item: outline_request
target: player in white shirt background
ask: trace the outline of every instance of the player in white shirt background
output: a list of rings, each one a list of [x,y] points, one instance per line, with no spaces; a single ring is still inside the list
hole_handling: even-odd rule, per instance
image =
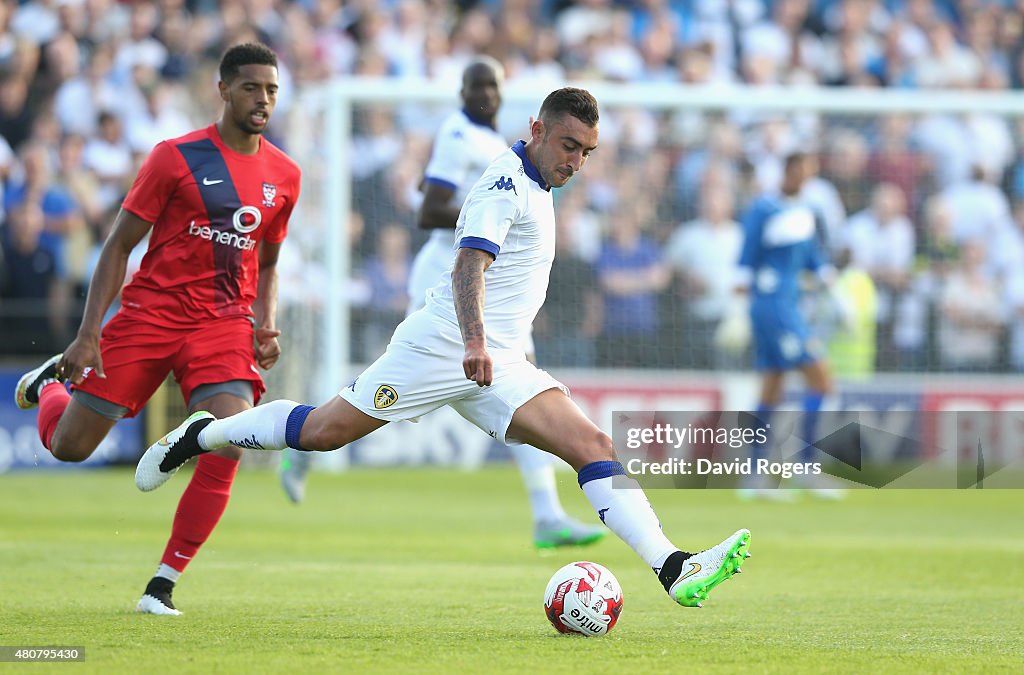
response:
[[[742,528],[712,548],[693,554],[678,549],[666,536],[644,492],[618,461],[611,438],[585,416],[558,381],[526,360],[522,345],[545,296],[556,243],[551,188],[562,187],[581,169],[598,142],[598,107],[592,96],[582,89],[564,88],[550,93],[530,127],[530,142],[521,141],[497,158],[474,186],[462,210],[456,231],[458,250],[447,276],[427,294],[427,305],[400,323],[385,353],[333,399],[317,408],[281,399],[218,421],[210,413],[197,412],[147,450],[136,471],[136,485],[145,492],[159,487],[190,458],[243,439],[249,447],[276,450],[287,448],[329,451],[356,440],[393,421],[415,419],[447,404],[498,441],[519,440],[561,457],[577,471],[580,486],[600,519],[650,566],[669,595],[682,606],[699,606],[710,590],[737,572],[748,553],[750,533]]]
[[[463,107],[446,118],[437,133],[423,180],[424,197],[418,216],[418,227],[431,231],[430,237],[415,257],[409,278],[409,306],[407,315],[425,306],[427,291],[437,284],[450,267],[455,254],[455,226],[470,190],[495,158],[508,150],[509,145],[496,129],[496,120],[500,106],[504,71],[500,63],[493,58],[482,56],[474,59],[463,71],[461,93]],[[563,508],[557,492],[553,456],[524,444],[515,443],[509,448],[519,468],[529,499],[533,520],[533,542],[539,548],[591,544],[603,538],[607,532],[606,528],[584,524],[570,517]],[[297,503],[304,498],[307,475],[310,469],[312,454],[289,449],[282,461],[281,484],[290,500]],[[528,332],[523,349],[532,362],[533,344]]]

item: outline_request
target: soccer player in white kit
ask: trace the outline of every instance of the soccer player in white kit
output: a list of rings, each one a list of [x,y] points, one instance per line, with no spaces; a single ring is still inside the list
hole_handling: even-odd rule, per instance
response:
[[[450,266],[455,253],[455,229],[461,208],[472,187],[494,159],[508,149],[508,144],[496,129],[496,119],[500,106],[504,69],[498,61],[488,56],[474,58],[463,71],[461,93],[463,108],[447,117],[437,133],[424,178],[424,199],[418,215],[418,227],[432,231],[430,237],[415,257],[408,284],[409,307],[407,315],[425,306],[427,291],[439,282]],[[520,443],[510,444],[510,450],[519,468],[529,499],[533,520],[533,542],[539,548],[591,544],[607,536],[605,528],[584,524],[570,517],[563,508],[557,492],[552,455]],[[311,465],[312,453],[288,449],[282,462],[281,483],[289,499],[297,503],[304,499],[306,478]],[[528,333],[524,350],[532,362],[533,342]]]
[[[555,227],[551,188],[564,186],[582,167],[598,142],[598,107],[586,90],[568,87],[549,93],[531,127],[530,142],[520,141],[493,162],[472,189],[459,218],[456,234],[459,250],[444,281],[430,290],[426,306],[400,323],[384,355],[330,401],[317,408],[282,399],[218,421],[210,413],[197,412],[147,450],[136,470],[136,485],[145,492],[160,486],[190,458],[229,444],[267,450],[296,449],[328,451],[354,441],[392,421],[414,419],[447,404],[491,436],[505,443],[514,438],[561,457],[577,471],[579,484],[601,520],[652,568],[669,595],[682,606],[699,606],[713,588],[738,571],[748,553],[750,533],[742,528],[714,547],[694,554],[682,551],[669,541],[644,493],[617,459],[612,440],[581,412],[558,381],[526,360],[521,344],[545,298],[555,247]]]

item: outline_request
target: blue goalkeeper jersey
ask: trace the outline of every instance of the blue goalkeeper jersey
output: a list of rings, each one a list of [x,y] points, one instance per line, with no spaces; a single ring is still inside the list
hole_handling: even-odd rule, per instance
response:
[[[826,264],[819,236],[819,222],[813,210],[805,204],[780,196],[757,198],[743,218],[745,234],[739,267],[750,277],[751,304],[750,310],[754,343],[754,363],[757,370],[784,371],[821,358],[821,345],[814,338],[800,311],[801,277],[805,270],[817,272]]]
[[[743,218],[744,242],[740,259],[740,267],[749,269],[751,296],[753,304],[770,304],[780,309],[784,308],[797,309],[801,294],[801,275],[806,270],[818,272],[826,263],[819,236],[819,220],[811,207],[795,200],[779,195],[759,197],[751,206]]]

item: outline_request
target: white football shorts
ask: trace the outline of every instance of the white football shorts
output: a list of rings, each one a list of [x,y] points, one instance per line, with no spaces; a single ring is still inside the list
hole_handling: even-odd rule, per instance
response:
[[[554,387],[569,395],[567,387],[543,370],[526,361],[524,353],[518,350],[492,350],[490,354],[494,364],[493,383],[483,388],[465,377],[463,369],[464,347],[457,327],[424,309],[413,313],[398,326],[385,353],[372,364],[349,386],[338,393],[341,397],[369,416],[386,421],[414,420],[447,404],[470,422],[500,442],[507,444],[516,442],[505,435],[516,410],[537,395]]]

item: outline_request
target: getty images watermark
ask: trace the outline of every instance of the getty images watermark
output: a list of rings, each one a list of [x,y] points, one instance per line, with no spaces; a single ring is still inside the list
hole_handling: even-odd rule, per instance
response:
[[[775,411],[769,414],[740,411],[626,411],[614,413],[612,440],[628,476],[646,488],[730,488],[753,486],[764,488],[812,487],[825,484],[851,488],[1000,488],[1007,489],[1024,488],[1024,412],[929,412],[896,410],[887,412],[825,411],[809,414],[796,411]]]
[[[677,451],[684,447],[722,447],[734,451],[769,447],[771,422],[741,428],[737,427],[727,428],[695,425],[691,423],[681,427],[659,422],[650,427],[627,427],[626,449],[633,451],[654,447],[671,449]],[[671,456],[659,461],[632,456],[625,463],[629,474],[654,475],[709,476],[717,475],[754,476],[777,476],[788,479],[796,475],[821,475],[823,471],[821,462],[778,462],[764,457],[728,458],[698,457],[687,459]]]

